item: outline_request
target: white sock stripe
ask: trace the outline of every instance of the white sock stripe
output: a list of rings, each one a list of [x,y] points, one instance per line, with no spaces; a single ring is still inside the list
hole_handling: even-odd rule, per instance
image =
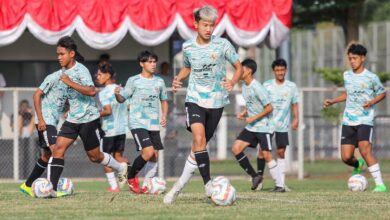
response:
[[[135,136],[135,139],[138,145],[138,149],[141,150],[142,150],[142,147],[137,134],[133,135]]]
[[[380,169],[373,171],[368,171],[371,173],[380,172]]]
[[[197,154],[205,153],[208,153],[208,151],[206,150],[204,151],[202,151],[194,152],[195,156]]]
[[[237,160],[239,162],[245,158],[246,158],[246,155],[242,155],[244,156],[242,157],[241,158]]]
[[[36,164],[40,167],[44,169],[46,169],[46,167],[40,164],[38,160]]]
[[[50,146],[47,134],[47,130],[46,129],[43,133],[44,140],[46,144],[46,146],[50,147],[48,146]]]
[[[269,167],[270,170],[273,169],[277,167],[277,165],[276,165],[272,167]]]
[[[186,160],[191,164],[195,166],[198,166],[196,165],[198,164],[194,163],[188,159]]]
[[[53,167],[65,167],[63,165],[53,164],[50,165]]]

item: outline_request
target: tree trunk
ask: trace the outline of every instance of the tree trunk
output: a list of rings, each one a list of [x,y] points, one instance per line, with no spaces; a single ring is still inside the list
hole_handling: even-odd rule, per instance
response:
[[[345,41],[346,45],[348,45],[353,41],[358,41],[359,39],[359,34],[360,14],[362,13],[364,4],[364,0],[355,0],[354,4],[353,4],[349,7],[345,9],[346,17],[345,15],[346,21],[342,23],[346,24],[343,28],[345,36]]]

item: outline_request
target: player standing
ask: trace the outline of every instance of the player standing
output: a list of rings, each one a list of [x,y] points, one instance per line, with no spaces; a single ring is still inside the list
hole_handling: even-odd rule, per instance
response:
[[[204,6],[194,12],[195,26],[197,33],[196,37],[183,43],[184,66],[174,80],[172,84],[174,91],[182,86],[182,81],[189,76],[189,80],[185,104],[187,129],[192,132],[192,147],[181,176],[170,191],[164,198],[164,203],[173,203],[180,191],[192,176],[196,168],[198,168],[203,179],[207,196],[211,196],[210,177],[210,162],[208,152],[206,148],[207,143],[212,137],[222,115],[224,106],[229,104],[228,93],[240,79],[242,72],[242,68],[235,49],[227,39],[212,36],[215,26],[215,22],[217,18],[217,13],[216,9],[210,6]],[[232,80],[226,79],[226,60],[234,66],[235,70]]]
[[[97,80],[98,84],[105,86],[99,93],[99,100],[102,106],[102,110],[100,112],[100,116],[102,120],[102,127],[101,127],[105,134],[102,140],[101,151],[110,154],[119,162],[124,163],[129,162],[123,156],[125,145],[127,121],[127,106],[116,101],[114,90],[118,85],[114,83],[114,77],[115,73],[111,65],[106,62],[98,65]],[[119,192],[126,182],[121,180],[119,188],[112,168],[105,166],[104,168],[110,187],[106,190],[109,192]]]
[[[354,168],[352,175],[360,174],[366,161],[369,172],[371,173],[376,185],[374,192],[387,192],[387,189],[383,182],[379,164],[372,153],[372,139],[374,120],[374,106],[386,97],[386,91],[379,79],[377,75],[364,68],[364,64],[367,51],[365,47],[359,44],[352,44],[348,49],[347,54],[351,70],[344,72],[344,86],[346,90],[343,94],[333,99],[327,99],[323,102],[326,107],[337,103],[346,101],[346,105],[343,116],[341,142],[341,157],[344,163]],[[357,160],[353,153],[357,147],[363,159]]]
[[[128,99],[130,104],[129,121],[129,127],[134,138],[137,148],[141,153],[134,161],[128,173],[128,183],[130,190],[137,194],[145,192],[145,189],[140,189],[139,182],[137,175],[142,168],[148,163],[148,171],[146,171],[146,178],[151,178],[157,174],[157,170],[158,150],[163,150],[163,145],[160,136],[160,125],[165,127],[167,123],[166,119],[168,111],[167,94],[165,84],[162,78],[155,76],[156,68],[158,59],[157,55],[153,54],[148,51],[143,51],[138,56],[138,60],[142,68],[142,72],[135,76],[129,78],[124,88],[118,87],[114,90],[117,101],[121,103]],[[162,114],[160,119],[160,103]]]
[[[109,154],[101,152],[99,148],[100,144],[100,131],[99,112],[93,97],[96,93],[92,78],[87,68],[80,63],[76,61],[76,57],[82,57],[77,51],[77,46],[71,37],[66,36],[61,38],[57,44],[57,54],[59,62],[62,68],[61,73],[60,80],[68,86],[67,96],[70,107],[68,115],[59,132],[56,143],[52,149],[52,156],[49,161],[48,176],[53,185],[53,197],[59,197],[64,195],[60,192],[56,192],[59,179],[64,168],[64,155],[66,150],[71,146],[78,136],[80,136],[88,156],[91,161],[95,163],[99,163],[105,166],[109,166],[118,171],[118,178],[126,180],[127,167],[126,163],[121,164],[117,161]]]

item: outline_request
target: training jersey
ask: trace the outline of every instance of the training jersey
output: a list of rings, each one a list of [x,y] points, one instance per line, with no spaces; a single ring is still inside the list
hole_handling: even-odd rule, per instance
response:
[[[273,108],[271,122],[272,122],[273,130],[276,132],[288,132],[289,128],[291,113],[291,104],[298,104],[298,91],[297,87],[295,83],[287,80],[281,85],[277,84],[275,79],[271,79],[263,83],[264,88],[265,87],[269,94]]]
[[[265,106],[271,103],[268,94],[267,90],[257,80],[253,79],[249,85],[243,84],[242,88],[242,92],[246,105],[247,112],[249,117],[254,116],[258,114],[263,111]],[[270,125],[270,119],[268,115],[254,122],[246,125],[246,129],[252,132],[272,133],[272,129]]]
[[[371,100],[376,96],[385,92],[386,92],[384,87],[380,81],[377,75],[373,73],[366,69],[362,73],[356,74],[351,70],[344,72],[344,86],[346,90],[347,95],[346,106],[343,115],[343,125],[354,126],[362,124],[369,125],[373,126],[374,116],[374,111],[375,107],[371,106],[368,110],[363,108],[364,103]]]
[[[70,108],[66,121],[78,124],[90,122],[100,117],[99,111],[97,107],[96,103],[93,97],[91,96],[84,95],[77,91],[69,87],[68,92],[68,96]],[[85,66],[80,63],[76,62],[76,64],[72,68],[65,70],[65,74],[67,74],[73,82],[85,86],[94,86],[89,70]]]
[[[229,104],[228,93],[221,84],[222,80],[226,77],[226,60],[233,64],[239,59],[235,49],[229,41],[223,38],[212,36],[210,42],[206,45],[199,45],[196,41],[196,37],[185,42],[183,46],[184,66],[191,69],[187,90],[187,93],[185,101],[197,104],[199,106],[206,108],[219,108],[223,107],[227,104]]]
[[[44,95],[41,98],[41,107],[42,115],[44,120],[47,125],[57,126],[60,116],[64,112],[64,108],[67,97],[68,86],[63,83],[60,79],[62,72],[59,70],[47,76],[39,87],[39,89],[43,91]],[[38,118],[35,112],[35,124],[38,124]]]
[[[155,75],[151,78],[146,78],[139,74],[138,75],[131,77],[128,79],[124,89],[120,93],[125,99],[129,99],[130,108],[129,117],[129,129],[145,129],[151,131],[158,131],[160,128],[160,101],[168,99],[165,85],[163,79]]]
[[[102,129],[105,133],[105,137],[110,137],[125,134],[127,126],[127,118],[128,114],[127,109],[127,102],[122,103],[118,103],[116,100],[114,90],[119,85],[115,84],[111,84],[104,87],[99,93],[99,100],[103,108],[106,104],[111,106],[112,111],[111,115],[106,116],[102,117]]]

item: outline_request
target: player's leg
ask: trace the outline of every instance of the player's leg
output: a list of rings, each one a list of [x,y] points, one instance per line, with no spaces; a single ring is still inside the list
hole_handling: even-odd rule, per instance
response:
[[[387,192],[387,189],[383,181],[381,172],[379,164],[374,156],[372,152],[372,138],[373,130],[372,126],[364,125],[360,125],[358,129],[358,144],[359,150],[366,163],[367,163],[368,169],[372,176],[375,182],[376,186],[374,190],[374,192]]]
[[[284,182],[282,180],[281,173],[278,165],[272,156],[271,135],[272,134],[264,133],[256,133],[256,135],[259,141],[260,145],[260,150],[261,150],[268,167],[271,176],[275,182],[275,188],[270,191],[275,192],[285,192],[284,186]]]
[[[257,146],[258,142],[256,136],[254,135],[249,131],[245,129],[238,135],[238,136],[233,144],[232,149],[231,149],[233,154],[240,165],[247,173],[249,175],[252,177],[252,185],[251,189],[253,190],[257,189],[257,188],[262,181],[262,176],[258,175],[251,165],[249,160],[245,154],[244,155],[244,150],[249,146],[256,148],[255,147]]]
[[[123,165],[127,164],[127,167],[129,167],[129,162],[126,158],[123,157],[124,150],[125,146],[126,136],[124,133],[123,135],[119,135],[114,137],[113,149],[112,150],[115,161],[116,160]],[[125,175],[125,176],[120,177],[118,174],[118,179],[119,187],[122,188],[126,185],[127,179],[127,173]],[[126,171],[126,173],[129,169],[129,168]]]
[[[287,146],[289,145],[288,132],[276,132],[275,135],[276,144],[277,148],[277,163],[281,172],[282,182],[285,183],[286,164],[285,159],[285,151]]]
[[[163,145],[161,140],[160,133],[159,131],[149,131],[149,133],[154,149],[155,147],[155,152],[154,157],[149,160],[146,164],[144,168],[144,181],[146,181],[152,178],[157,176],[158,168],[158,163],[159,153],[157,153],[161,150],[163,150]]]
[[[104,170],[109,186],[107,190],[107,192],[119,192],[120,190],[116,179],[114,170],[110,167],[106,166],[104,166],[103,170]],[[105,153],[112,154],[114,146],[114,137],[106,137],[102,138],[100,146],[100,151]]]
[[[355,126],[347,126],[343,125],[342,129],[341,142],[341,158],[344,163],[350,166],[354,167],[354,169],[352,173],[352,175],[360,174],[364,165],[364,161],[363,159],[359,159],[358,161],[354,155],[355,149],[358,145],[358,141],[357,137],[358,137],[357,127]]]

